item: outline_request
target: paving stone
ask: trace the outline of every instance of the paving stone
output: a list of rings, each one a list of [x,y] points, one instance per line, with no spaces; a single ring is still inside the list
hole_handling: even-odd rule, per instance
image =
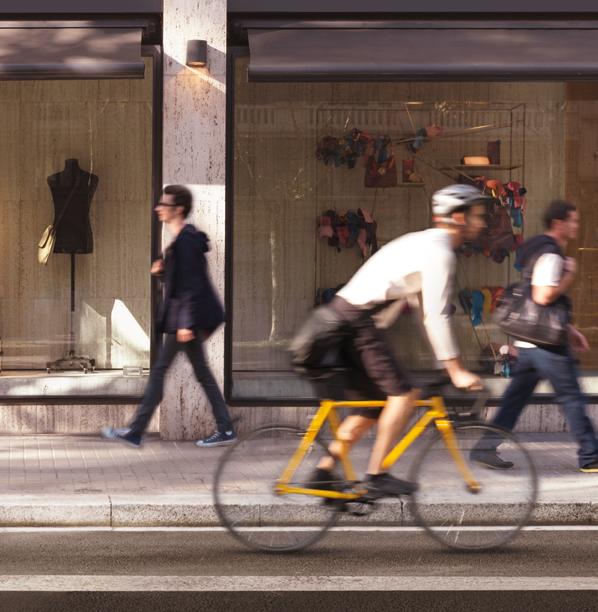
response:
[[[193,442],[172,442],[150,437],[141,450],[125,447],[98,437],[45,435],[41,436],[0,436],[0,525],[88,525],[213,525],[219,522],[212,505],[211,487],[218,460],[225,449],[198,449]],[[540,485],[538,505],[532,518],[533,523],[598,523],[598,474],[584,474],[577,470],[575,444],[567,434],[521,434],[520,438],[531,452],[538,470]],[[311,516],[320,516],[314,499],[294,501],[294,505],[273,495],[271,490],[259,497],[254,494],[257,479],[273,466],[263,457],[247,457],[237,483],[233,483],[236,493],[234,501],[244,513],[254,513],[256,523],[291,514],[290,522],[301,522]],[[343,517],[340,523],[381,524],[413,524],[414,519],[408,502],[384,501],[371,516],[363,518]],[[496,495],[502,506],[480,504],[472,510],[472,516],[484,515],[491,522],[514,503],[505,488],[504,495]],[[443,500],[434,500],[428,510],[439,515],[450,510],[456,501],[449,496]],[[354,461],[360,475],[366,463],[370,442],[356,449]],[[412,453],[401,462],[401,469],[393,473],[406,477]]]

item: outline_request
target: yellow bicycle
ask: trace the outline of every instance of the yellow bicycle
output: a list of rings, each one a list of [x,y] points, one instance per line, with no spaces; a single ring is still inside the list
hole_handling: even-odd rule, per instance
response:
[[[262,427],[243,436],[223,454],[217,469],[214,488],[215,508],[222,522],[235,538],[250,547],[264,551],[296,551],[315,543],[343,516],[347,525],[376,510],[378,514],[376,524],[403,525],[419,524],[438,541],[452,548],[477,550],[493,548],[509,542],[527,522],[533,510],[537,494],[537,474],[530,455],[520,442],[508,431],[474,420],[487,399],[481,394],[468,413],[449,409],[439,394],[416,402],[421,411],[416,422],[385,458],[383,469],[392,473],[400,457],[412,446],[416,454],[406,478],[418,484],[418,491],[404,502],[397,498],[373,499],[359,480],[348,452],[344,452],[338,463],[344,475],[332,484],[332,490],[326,491],[313,488],[310,479],[316,464],[328,451],[322,435],[326,424],[331,436],[335,436],[340,422],[338,408],[379,408],[385,406],[383,401],[322,401],[307,430],[283,425]],[[476,454],[499,447],[502,459],[513,462],[512,469],[492,470],[474,460]],[[431,435],[422,435],[431,424]]]

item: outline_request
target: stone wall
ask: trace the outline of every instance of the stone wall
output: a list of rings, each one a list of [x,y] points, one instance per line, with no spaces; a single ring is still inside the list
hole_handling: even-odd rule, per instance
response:
[[[212,250],[208,258],[213,282],[223,297],[224,291],[225,188],[226,63],[226,0],[164,0],[164,124],[163,180],[165,184],[178,183],[189,185],[194,195],[195,205],[190,221],[208,233],[211,240]],[[163,439],[187,439],[210,433],[214,426],[211,410],[203,393],[194,378],[191,367],[186,358],[179,354],[167,381],[164,400],[161,405],[160,430]],[[222,328],[210,338],[205,349],[219,384],[223,383],[224,361],[224,333]],[[208,64],[206,68],[194,69],[185,66],[186,44],[191,39],[208,40]],[[165,234],[163,238],[165,244],[170,238]]]

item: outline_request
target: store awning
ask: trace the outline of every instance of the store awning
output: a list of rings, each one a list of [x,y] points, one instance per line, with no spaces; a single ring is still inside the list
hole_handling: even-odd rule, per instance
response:
[[[54,25],[50,22],[38,25],[7,23],[0,25],[0,80],[46,79],[123,78],[144,78],[144,64],[141,54],[141,43],[142,29],[138,27],[96,27],[79,23],[78,25]]]
[[[299,27],[257,28],[248,30],[250,53],[249,78],[253,81],[331,81],[354,80],[373,81],[452,79],[523,79],[546,80],[592,78],[598,76],[598,29],[541,27],[525,28],[508,28],[488,25],[462,28],[397,27],[383,28],[319,27],[313,28]]]

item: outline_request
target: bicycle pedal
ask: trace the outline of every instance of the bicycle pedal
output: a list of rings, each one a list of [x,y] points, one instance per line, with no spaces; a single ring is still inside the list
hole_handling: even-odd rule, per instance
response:
[[[328,498],[323,501],[322,505],[328,509],[333,510],[340,512],[347,512],[348,508],[347,506],[348,502],[343,499],[334,499]]]
[[[374,501],[365,501],[361,500],[348,502],[344,505],[346,506],[346,511],[350,513],[351,515],[360,517],[369,515],[374,509],[375,504]]]
[[[372,491],[366,491],[362,496],[358,498],[357,502],[360,503],[372,504],[377,501],[383,498],[388,497],[388,494],[382,492]]]

